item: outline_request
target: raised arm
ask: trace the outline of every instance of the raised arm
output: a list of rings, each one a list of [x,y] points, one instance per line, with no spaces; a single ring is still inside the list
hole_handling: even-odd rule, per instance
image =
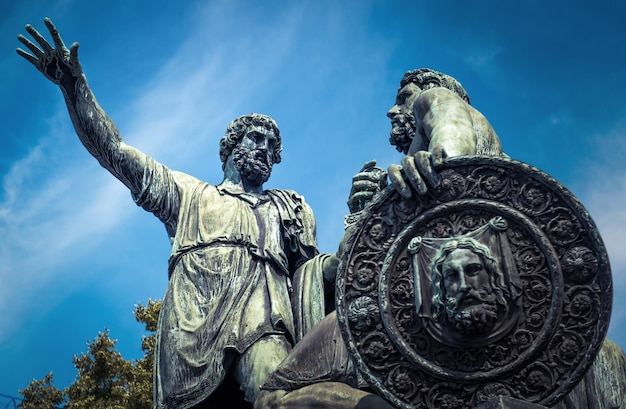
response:
[[[31,63],[47,78],[60,87],[65,99],[71,119],[79,139],[89,152],[108,170],[128,187],[134,193],[141,191],[141,184],[146,164],[147,156],[136,149],[125,144],[116,126],[99,105],[88,83],[78,58],[78,43],[73,43],[69,50],[65,45],[57,29],[47,17],[44,21],[54,42],[54,47],[36,30],[29,24],[25,28],[39,46],[20,34],[17,39],[31,52],[31,54],[18,47],[17,53]]]

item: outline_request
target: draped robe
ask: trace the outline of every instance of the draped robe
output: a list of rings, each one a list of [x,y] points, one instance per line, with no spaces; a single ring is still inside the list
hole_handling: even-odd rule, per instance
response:
[[[154,214],[164,223],[172,242],[172,251],[169,261],[169,280],[159,319],[155,357],[154,408],[188,408],[206,399],[219,385],[226,375],[224,361],[228,351],[242,353],[257,340],[266,334],[284,334],[293,345],[312,326],[324,316],[322,265],[325,255],[317,255],[314,216],[300,195],[287,190],[270,190],[260,194],[238,193],[221,186],[214,186],[183,173],[173,171],[149,158],[142,173],[141,189],[132,193],[136,203]]]

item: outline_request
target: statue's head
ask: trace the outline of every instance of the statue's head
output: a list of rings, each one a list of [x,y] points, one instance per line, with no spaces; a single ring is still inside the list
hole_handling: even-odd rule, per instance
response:
[[[500,316],[507,311],[511,297],[498,261],[492,256],[489,248],[474,239],[466,237],[457,237],[448,241],[441,246],[432,262],[431,270],[432,316],[445,326],[450,327],[468,336],[483,334],[494,328]]]
[[[468,95],[461,83],[451,76],[437,71],[426,68],[422,68],[406,72],[401,81],[400,85],[400,89],[410,83],[415,84],[423,91],[436,87],[444,87],[454,92],[466,102],[469,104],[470,100]]]
[[[227,162],[231,156],[235,167],[243,177],[258,184],[262,184],[269,178],[273,165],[281,161],[282,144],[279,130],[276,123],[270,116],[254,113],[244,115],[232,121],[227,128],[225,134],[220,141],[220,158],[222,162],[222,168],[225,169]]]
[[[421,68],[406,72],[401,81],[394,106],[388,111],[387,115],[391,120],[392,128],[390,134],[390,143],[395,146],[399,152],[407,153],[416,132],[416,125],[413,110],[413,104],[421,92],[436,87],[443,87],[449,89],[458,95],[469,104],[469,97],[460,83],[452,77],[443,73],[426,68]]]

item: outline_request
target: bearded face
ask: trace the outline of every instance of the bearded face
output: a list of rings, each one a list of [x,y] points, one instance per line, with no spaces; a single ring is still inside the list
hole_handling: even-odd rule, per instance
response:
[[[496,301],[496,296],[491,292],[489,288],[483,288],[479,290],[471,290],[459,293],[454,296],[445,296],[444,307],[446,314],[446,318],[449,323],[460,332],[468,336],[486,333],[493,329],[498,319],[498,305]]]
[[[421,94],[421,90],[415,83],[410,83],[402,87],[398,92],[394,106],[387,112],[387,116],[391,119],[390,143],[395,146],[399,152],[407,153],[415,135],[416,131],[416,123],[413,111],[413,106],[416,99]]]
[[[406,112],[405,114],[399,114],[394,116],[391,121],[391,127],[389,142],[395,146],[398,151],[403,153],[407,153],[415,135],[415,131],[416,127],[415,120],[413,113]]]
[[[233,150],[233,160],[236,168],[239,172],[242,178],[254,185],[261,186],[269,179],[273,166],[272,153],[268,150],[250,149],[242,145],[238,145]]]
[[[450,253],[442,253],[446,256],[440,260],[439,268],[434,270],[440,273],[441,282],[435,286],[440,286],[440,292],[434,291],[435,315],[445,321],[446,325],[457,330],[466,336],[470,336],[487,333],[494,328],[500,315],[500,303],[505,301],[498,299],[497,290],[492,279],[495,273],[486,268],[486,261],[476,251],[480,248],[449,247]]]

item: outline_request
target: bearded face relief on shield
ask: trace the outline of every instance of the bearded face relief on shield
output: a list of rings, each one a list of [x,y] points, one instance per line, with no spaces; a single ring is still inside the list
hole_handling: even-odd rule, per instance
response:
[[[509,248],[505,232],[508,227],[506,221],[499,217],[491,220],[486,225],[465,235],[443,238],[435,238],[415,237],[410,241],[409,250],[413,258],[413,274],[416,310],[423,320],[431,335],[447,344],[458,346],[468,346],[490,342],[505,333],[516,320],[518,309],[516,305],[519,298],[519,279]]]

